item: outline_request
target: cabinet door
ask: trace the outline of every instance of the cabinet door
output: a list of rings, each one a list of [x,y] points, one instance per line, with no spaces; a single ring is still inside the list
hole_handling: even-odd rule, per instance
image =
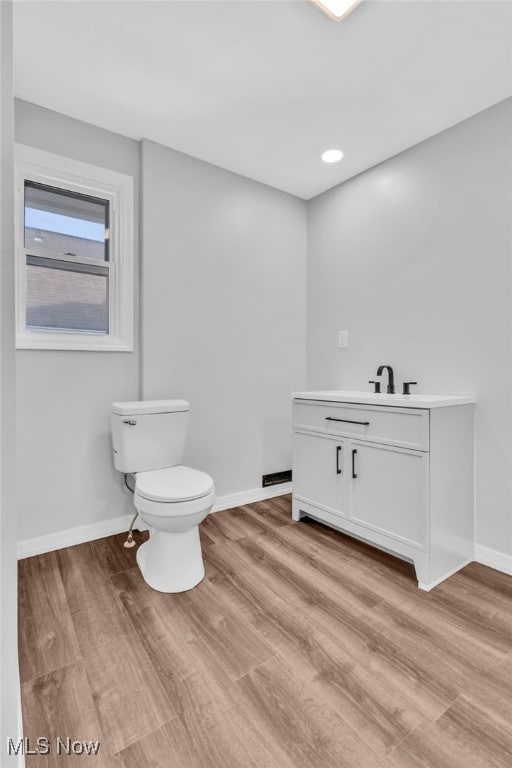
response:
[[[428,484],[428,454],[397,449],[387,446],[363,444],[352,441],[348,447],[350,455],[351,497],[350,513],[353,521],[407,543],[423,548],[426,542]]]
[[[296,432],[294,438],[293,487],[294,494],[313,504],[321,506],[336,514],[345,516],[347,512],[346,493],[346,470],[347,464],[346,459],[347,441],[340,439]]]

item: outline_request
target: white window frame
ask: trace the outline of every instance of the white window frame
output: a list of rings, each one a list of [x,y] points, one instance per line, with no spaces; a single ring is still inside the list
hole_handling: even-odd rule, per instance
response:
[[[134,182],[133,177],[16,143],[15,148],[15,238],[16,260],[16,348],[23,349],[121,351],[133,352],[134,326]],[[90,333],[83,331],[49,331],[26,328],[26,262],[28,254],[36,256],[45,256],[64,262],[98,265],[108,268],[109,314],[109,334]],[[90,196],[108,200],[110,220],[109,251],[109,262],[50,253],[34,248],[26,249],[24,241],[24,205],[25,181],[30,181]]]

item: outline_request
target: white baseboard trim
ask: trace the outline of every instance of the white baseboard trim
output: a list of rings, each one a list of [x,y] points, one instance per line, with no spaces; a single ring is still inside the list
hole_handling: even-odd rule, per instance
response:
[[[19,541],[17,547],[18,560],[86,542],[127,531],[133,517],[132,514],[58,532],[34,538]],[[214,506],[212,512],[216,512],[291,493],[291,483],[265,488],[259,488],[219,497]],[[146,528],[137,521],[136,528],[141,529]]]
[[[512,556],[500,552],[480,545],[475,545],[475,561],[507,574],[512,575]]]
[[[71,546],[126,531],[130,525],[133,515],[128,515],[95,523],[29,539],[18,541],[17,554],[18,560]]]
[[[21,683],[19,688],[18,703],[18,730],[19,738],[23,738],[24,733],[23,726],[23,720],[21,700]],[[25,768],[25,757],[23,753],[19,753],[17,757],[17,768]]]
[[[259,501],[265,500],[292,493],[292,483],[284,483],[276,486],[271,486],[267,488],[261,488],[244,491],[218,498],[213,508],[212,512],[216,512],[241,506]]]

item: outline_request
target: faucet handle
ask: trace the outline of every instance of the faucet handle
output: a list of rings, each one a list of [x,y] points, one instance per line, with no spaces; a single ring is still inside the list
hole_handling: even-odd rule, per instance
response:
[[[381,391],[381,385],[380,381],[371,380],[367,383],[369,383],[374,385],[374,393],[380,393]]]
[[[413,385],[417,385],[418,383],[419,382],[412,381],[410,382],[404,382],[403,385],[403,390],[402,394],[405,395],[409,395],[411,394],[410,390],[410,386]]]

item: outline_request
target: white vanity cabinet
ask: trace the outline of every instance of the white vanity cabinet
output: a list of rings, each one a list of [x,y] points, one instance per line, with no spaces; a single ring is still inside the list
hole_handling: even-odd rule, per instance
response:
[[[306,515],[414,562],[420,588],[428,590],[472,560],[474,547],[474,403],[466,397],[368,395],[363,393],[313,392],[295,394],[294,401],[293,519],[297,520]]]

